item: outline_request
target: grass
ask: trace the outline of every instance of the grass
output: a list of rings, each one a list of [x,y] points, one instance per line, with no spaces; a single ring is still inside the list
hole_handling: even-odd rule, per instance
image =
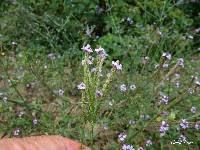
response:
[[[7,102],[1,102],[1,134],[7,136],[12,136],[13,132],[16,128],[20,128],[20,134],[17,136],[24,136],[48,134],[59,134],[79,140],[97,149],[101,147],[105,149],[118,149],[121,144],[117,137],[121,133],[127,134],[126,144],[132,144],[136,147],[140,145],[145,147],[145,142],[149,137],[153,142],[153,150],[159,147],[168,148],[172,148],[172,146],[179,149],[180,145],[173,145],[169,144],[172,139],[176,140],[182,134],[186,135],[190,141],[196,142],[192,146],[198,148],[198,132],[195,132],[194,126],[199,117],[199,95],[198,97],[199,88],[195,86],[195,82],[191,83],[192,80],[191,75],[199,76],[199,73],[195,71],[198,69],[198,58],[192,62],[185,60],[185,66],[183,69],[175,67],[176,61],[172,59],[168,69],[154,69],[151,63],[145,64],[142,73],[127,73],[123,71],[116,74],[109,86],[108,95],[100,100],[101,102],[99,113],[95,112],[88,108],[84,108],[81,102],[81,93],[77,90],[77,86],[87,74],[80,73],[83,68],[81,65],[74,72],[64,66],[63,58],[57,58],[54,60],[48,60],[48,58],[41,60],[28,59],[28,56],[15,55],[13,56],[1,56],[1,78],[1,93],[8,98]],[[170,124],[169,130],[165,136],[160,139],[159,132],[159,127],[162,120],[166,120]],[[190,122],[191,129],[185,130],[176,130],[180,122],[183,118]],[[166,93],[170,100],[168,105],[159,104],[160,92]],[[94,97],[91,99],[86,99],[85,107],[90,105],[94,108],[99,105],[99,100]],[[106,68],[100,80],[99,85],[103,86],[106,75],[109,71]],[[175,84],[177,80],[174,73],[180,73],[181,77],[178,81],[181,83],[179,88],[176,88]],[[128,90],[122,92],[118,89],[122,83],[126,85]],[[197,107],[197,112],[194,114],[189,111],[192,106]],[[162,110],[168,111],[169,115],[165,116],[160,115]],[[39,123],[35,126],[31,121],[36,117]],[[132,91],[128,86],[133,84],[136,85],[136,89]],[[187,92],[190,87],[196,91],[191,94]],[[137,124],[130,125],[129,120],[134,120]],[[91,90],[96,88],[92,87],[94,81],[89,84]],[[182,146],[186,148],[191,146],[184,143]],[[59,89],[64,91],[63,95],[58,93]],[[19,111],[25,113],[19,118]],[[88,114],[95,115],[95,120]],[[84,114],[89,115],[88,117],[84,117]],[[161,58],[160,66],[163,62]],[[168,76],[171,80],[166,80]],[[91,94],[84,93],[88,96]]]

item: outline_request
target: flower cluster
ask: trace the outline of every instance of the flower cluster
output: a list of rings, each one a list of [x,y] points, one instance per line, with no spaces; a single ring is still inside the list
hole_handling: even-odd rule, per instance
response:
[[[125,84],[121,84],[123,85],[120,85],[120,91],[123,92],[127,91],[127,88]]]
[[[146,146],[149,147],[152,145],[152,142],[149,138],[146,142]]]
[[[120,91],[122,92],[126,92],[128,90],[126,85],[125,84],[121,84],[123,85],[120,85]],[[136,85],[134,84],[133,84],[129,86],[130,90],[134,91],[136,89]]]
[[[186,136],[182,135],[180,135],[179,140],[181,142],[185,142],[186,140]]]
[[[169,52],[165,52],[161,55],[164,57],[169,60],[171,60],[171,54]]]
[[[119,60],[115,61],[112,61],[112,63],[113,67],[117,70],[122,70],[122,64],[120,64]]]
[[[123,145],[121,150],[135,150],[132,145],[127,145],[125,144]]]
[[[35,117],[32,121],[33,125],[37,125],[38,123],[38,121]]]
[[[160,101],[160,104],[165,103],[167,105],[169,100],[168,96],[167,96],[163,94],[161,94],[162,97]]]
[[[97,48],[96,47],[95,52],[103,59],[104,59],[108,56],[104,49],[101,47]],[[81,49],[88,53],[92,53],[93,51],[90,45],[88,43],[87,45],[82,47]],[[91,64],[92,64],[92,62],[90,58],[89,57],[88,63]],[[84,59],[82,62],[83,65],[84,61]]]
[[[102,47],[98,47],[100,48],[95,49],[96,53],[99,54],[100,57],[104,59],[108,56],[104,49]]]
[[[196,130],[200,130],[200,121],[196,122],[195,126]]]
[[[160,135],[163,136],[165,135],[166,131],[168,131],[169,127],[168,123],[166,121],[162,121],[162,123],[160,129]]]
[[[184,59],[183,58],[179,58],[178,61],[178,65],[183,68],[184,68]]]
[[[191,107],[191,111],[192,113],[196,113],[196,107],[192,106],[194,107]]]
[[[81,49],[88,53],[92,53],[93,51],[90,45],[88,43],[87,45],[82,47]]]
[[[101,90],[97,90],[96,94],[97,96],[98,97],[102,97],[103,95],[103,94]]]
[[[189,123],[184,119],[183,118],[180,124],[181,128],[185,129],[189,127]]]
[[[127,135],[124,133],[120,133],[118,136],[119,140],[122,142],[126,139]]]
[[[88,60],[88,64],[91,65],[92,65],[92,62],[94,58],[91,56],[89,56]],[[81,62],[81,63],[83,66],[85,62],[84,58]]]
[[[17,128],[13,130],[13,134],[14,136],[18,136],[20,133],[20,128]]]

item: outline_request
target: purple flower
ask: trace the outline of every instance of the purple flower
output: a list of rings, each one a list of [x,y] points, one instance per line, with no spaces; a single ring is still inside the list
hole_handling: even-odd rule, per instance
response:
[[[82,82],[76,87],[80,90],[84,90],[86,88],[84,83]]]
[[[169,61],[171,58],[171,54],[169,52],[165,52],[161,55],[164,57],[168,59]]]
[[[200,130],[200,121],[196,122],[195,126],[196,130]]]
[[[98,47],[100,48],[95,49],[96,53],[99,54],[100,57],[104,59],[107,57],[107,53],[105,51],[102,47]]]
[[[180,124],[181,128],[185,129],[189,127],[189,123],[184,119],[183,118]]]
[[[113,67],[117,70],[122,70],[122,63],[121,65],[118,59],[116,62],[112,61],[112,63]]]
[[[90,45],[88,43],[87,45],[82,47],[81,49],[85,51],[85,52],[92,53],[93,51]]]
[[[93,60],[93,57],[91,56],[89,56],[88,60],[88,64],[91,65]],[[84,58],[81,62],[81,63],[83,66],[85,62]]]
[[[200,32],[200,28],[198,28],[196,29],[195,30],[196,33]]]
[[[121,84],[123,85],[120,85],[120,90],[121,92],[125,92],[127,89],[126,85],[125,84]]]
[[[127,135],[124,133],[120,133],[118,136],[119,140],[122,142],[126,139]]]
[[[135,150],[132,145],[127,145],[125,144],[123,145],[121,150]]]
[[[167,113],[169,112],[163,111],[162,110],[161,115],[166,116],[170,113]]]
[[[192,113],[196,113],[196,107],[192,106],[194,107],[191,107],[191,111]]]
[[[176,79],[179,79],[180,78],[180,74],[178,73],[175,74]]]
[[[183,58],[179,58],[178,61],[178,65],[183,68],[184,68],[184,59]]]
[[[32,121],[33,125],[37,125],[38,123],[38,121],[35,117]]]
[[[13,134],[14,136],[18,136],[20,132],[20,128],[16,128],[15,130],[14,128]]]
[[[163,136],[165,135],[166,131],[168,131],[169,127],[168,123],[166,121],[162,121],[162,123],[160,129],[160,135]]]
[[[97,90],[96,94],[97,96],[98,97],[102,97],[103,95],[103,94],[101,90]]]
[[[149,147],[152,145],[152,141],[149,139],[148,141],[147,139],[146,146]]]
[[[167,96],[163,94],[161,94],[162,96],[160,103],[165,103],[167,105],[169,100],[168,96]]]
[[[166,63],[164,63],[163,66],[163,68],[167,69],[169,65]]]

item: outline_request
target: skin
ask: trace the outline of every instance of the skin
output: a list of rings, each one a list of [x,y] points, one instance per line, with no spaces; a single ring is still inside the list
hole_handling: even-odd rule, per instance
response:
[[[32,136],[34,137],[16,138],[7,138],[0,140],[0,150],[80,150],[81,146],[81,144],[76,141],[60,136]],[[90,150],[88,147],[84,146],[83,150]]]

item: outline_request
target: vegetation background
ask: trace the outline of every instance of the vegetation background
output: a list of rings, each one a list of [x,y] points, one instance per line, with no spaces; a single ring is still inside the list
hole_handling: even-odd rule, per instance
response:
[[[123,66],[123,71],[114,77],[108,97],[105,98],[99,119],[95,126],[94,137],[95,149],[119,149],[122,145],[117,137],[122,132],[127,134],[126,143],[134,145],[134,147],[145,146],[145,142],[150,138],[153,143],[150,149],[200,149],[200,132],[192,128],[187,130],[176,130],[179,126],[179,121],[185,117],[191,125],[200,119],[200,104],[199,89],[193,89],[193,93],[186,96],[181,94],[183,89],[187,89],[192,80],[191,76],[199,77],[200,67],[200,0],[194,0],[23,0],[0,0],[0,104],[0,133],[2,137],[24,136],[48,134],[57,134],[80,140],[82,129],[82,114],[80,106],[81,94],[76,87],[82,80],[83,76],[81,62],[84,54],[80,47],[88,43],[94,48],[101,45],[107,53],[108,57],[104,65],[106,75],[111,66],[110,61],[119,59]],[[163,52],[168,52],[172,54],[172,60],[169,64],[169,69],[160,72],[162,79],[176,63],[176,59],[185,58],[185,68],[181,70],[180,89],[175,88],[174,81],[165,82],[165,87],[160,87],[156,94],[155,86],[160,84],[162,80],[154,77],[155,65],[159,63]],[[165,137],[159,137],[159,127],[163,118],[159,117],[154,118],[156,113],[160,108],[155,108],[155,99],[159,90],[166,92],[170,98],[179,97],[184,101],[168,109],[169,115],[164,119],[170,122],[170,131]],[[194,144],[171,145],[170,141],[176,140],[182,134],[187,135],[189,142],[193,140]],[[134,83],[137,91],[123,93],[118,89],[121,84],[130,85]],[[90,145],[89,127],[85,125],[84,143]],[[199,113],[192,114],[189,109],[194,105]],[[133,126],[128,123],[132,119],[139,123]],[[144,119],[146,115],[156,120]]]

